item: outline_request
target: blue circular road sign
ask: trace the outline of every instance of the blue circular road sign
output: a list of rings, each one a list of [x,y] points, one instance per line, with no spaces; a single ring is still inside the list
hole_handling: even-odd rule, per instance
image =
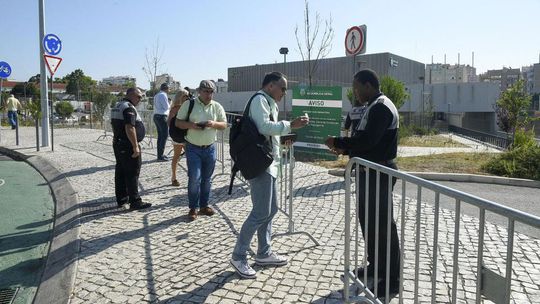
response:
[[[43,46],[46,53],[50,55],[55,55],[59,54],[62,48],[62,44],[61,41],[58,36],[57,36],[53,34],[48,34],[44,37],[43,42]]]
[[[0,61],[0,78],[6,78],[10,76],[12,70],[10,66],[7,62]]]

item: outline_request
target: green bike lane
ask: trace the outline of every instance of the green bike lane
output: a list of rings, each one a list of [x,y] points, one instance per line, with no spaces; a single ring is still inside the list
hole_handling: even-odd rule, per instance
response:
[[[0,154],[0,290],[5,289],[19,288],[14,303],[31,303],[39,285],[44,270],[52,234],[54,210],[54,201],[47,181],[32,167],[24,161],[17,161]]]

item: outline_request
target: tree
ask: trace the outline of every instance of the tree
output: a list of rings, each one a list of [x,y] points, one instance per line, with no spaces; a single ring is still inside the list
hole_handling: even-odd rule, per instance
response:
[[[516,130],[525,128],[529,124],[531,120],[528,114],[531,101],[531,96],[526,93],[524,84],[524,80],[520,79],[502,93],[495,106],[498,120],[498,125],[503,126],[502,130],[512,134],[512,142],[515,136]]]
[[[329,20],[324,20],[325,23],[324,30],[317,44],[317,39],[319,35],[320,28],[322,20],[318,12],[315,15],[315,22],[313,25],[310,19],[309,4],[307,0],[305,0],[304,22],[303,35],[303,44],[299,36],[299,29],[298,24],[295,29],[295,34],[298,47],[300,53],[304,64],[307,64],[306,70],[309,82],[309,86],[312,86],[312,81],[315,73],[316,73],[320,60],[326,57],[330,53],[334,36],[334,31],[332,25],[332,17],[330,16]]]
[[[58,115],[62,118],[66,118],[70,116],[73,113],[74,109],[70,102],[66,101],[59,101],[55,106],[55,110]]]
[[[152,49],[151,53],[149,53],[148,48],[145,51],[145,66],[142,68],[150,84],[152,90],[156,90],[156,78],[158,71],[164,63],[161,63],[163,51],[160,47],[159,38],[156,39],[156,45]]]
[[[36,75],[29,78],[28,82],[39,83],[40,83],[41,76],[40,74],[36,74]]]
[[[25,97],[23,96],[30,97],[35,97],[39,95],[39,89],[34,85],[36,84],[32,83],[28,82],[29,83],[19,83],[14,86],[11,91],[11,94],[13,94],[18,97]]]
[[[33,118],[36,120],[41,118],[41,103],[39,98],[34,98],[28,102],[26,106],[26,108]]]
[[[394,78],[390,76],[382,76],[380,80],[380,88],[383,93],[389,98],[390,98],[395,105],[398,110],[410,96],[407,92],[403,83]]]
[[[107,108],[109,108],[113,105],[116,100],[116,98],[114,95],[107,92],[101,92],[97,91],[93,93],[93,115],[95,119],[101,122],[102,128],[103,126],[103,121],[104,115],[106,112]]]
[[[66,83],[67,83],[66,88],[66,93],[75,95],[79,101],[81,99],[79,98],[88,99],[91,92],[97,83],[90,77],[85,75],[81,69],[77,69],[66,76],[61,80]]]

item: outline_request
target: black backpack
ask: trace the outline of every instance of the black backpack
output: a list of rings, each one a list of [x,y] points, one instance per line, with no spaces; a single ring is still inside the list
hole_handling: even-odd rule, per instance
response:
[[[260,93],[257,93],[250,98],[244,111],[243,116],[235,118],[232,122],[229,136],[230,154],[234,164],[231,171],[231,177],[228,194],[231,194],[234,178],[239,170],[246,179],[252,179],[264,172],[273,162],[271,136],[269,140],[266,136],[260,134],[255,123],[249,115],[250,106],[253,98],[259,95],[264,95]],[[274,120],[272,114],[270,114],[270,120]]]
[[[175,123],[176,119],[176,117],[170,120],[169,125],[169,134],[173,141],[178,143],[182,143],[185,142],[185,137],[187,134],[188,129],[183,129],[176,127]],[[188,121],[194,105],[194,99],[189,99],[190,104],[189,105],[187,117],[185,121]]]

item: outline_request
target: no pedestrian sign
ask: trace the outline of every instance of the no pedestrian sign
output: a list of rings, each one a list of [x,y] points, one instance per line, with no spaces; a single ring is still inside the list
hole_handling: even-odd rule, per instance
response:
[[[362,25],[360,26],[354,26],[348,29],[346,33],[345,42],[345,48],[347,56],[353,56],[358,54],[362,54],[366,52],[366,43],[367,25]]]
[[[46,64],[46,65],[52,77],[53,74],[54,75],[59,66],[62,61],[62,58],[54,56],[43,54]]]

